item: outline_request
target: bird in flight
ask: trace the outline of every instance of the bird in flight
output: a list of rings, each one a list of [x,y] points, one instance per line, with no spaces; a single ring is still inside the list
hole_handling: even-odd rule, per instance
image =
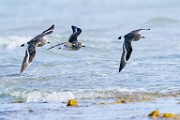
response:
[[[41,47],[48,43],[51,43],[46,39],[43,37],[50,34],[52,34],[55,27],[53,24],[51,27],[44,31],[43,32],[32,39],[25,44],[22,44],[21,47],[26,47],[25,55],[23,60],[20,72],[21,73],[31,64],[36,54],[36,47]]]
[[[133,41],[137,41],[141,39],[142,38],[146,38],[139,33],[139,32],[143,30],[151,30],[149,29],[139,29],[132,31],[124,36],[123,51],[123,52],[121,56],[119,70],[120,73],[121,71],[125,66],[131,55],[133,48],[132,50],[131,42]],[[117,39],[121,39],[123,37],[121,36]]]
[[[68,42],[66,42],[60,43],[49,48],[46,50],[49,50],[55,47],[60,46],[62,46],[58,48],[60,49],[63,49],[72,51],[76,51],[83,47],[85,47],[82,43],[77,40],[78,36],[81,34],[82,30],[81,29],[77,27],[72,25],[71,27],[73,32],[70,36]]]

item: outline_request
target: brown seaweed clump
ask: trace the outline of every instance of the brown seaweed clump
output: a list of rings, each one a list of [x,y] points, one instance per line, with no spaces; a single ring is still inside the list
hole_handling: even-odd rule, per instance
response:
[[[160,117],[160,113],[159,110],[155,110],[149,114],[148,117],[155,118],[156,118]]]
[[[18,100],[10,102],[11,103],[24,103],[26,101],[24,100]]]
[[[175,114],[169,113],[164,113],[163,116],[165,118],[175,118],[177,116]]]
[[[133,102],[133,101],[126,99],[128,100],[124,99],[123,100],[119,99],[121,100],[117,100],[114,102],[111,103],[113,104],[117,104],[128,103]]]
[[[167,113],[160,114],[159,110],[154,110],[153,112],[148,115],[148,117],[155,118],[162,118],[174,120],[180,120],[180,115],[177,114]]]
[[[70,99],[67,104],[67,106],[78,106],[78,101],[74,99]]]

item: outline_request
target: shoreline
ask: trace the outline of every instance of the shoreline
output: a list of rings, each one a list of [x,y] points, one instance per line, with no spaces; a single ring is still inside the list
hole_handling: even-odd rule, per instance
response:
[[[27,119],[32,119],[36,118],[43,119],[60,119],[67,118],[65,119],[70,120],[74,117],[79,120],[84,119],[89,119],[87,120],[93,119],[97,120],[102,119],[136,119],[149,120],[148,114],[150,114],[153,110],[157,109],[163,113],[168,113],[179,114],[180,109],[179,105],[180,101],[180,97],[176,97],[172,98],[157,98],[153,101],[133,102],[117,104],[109,104],[116,100],[112,99],[100,100],[78,100],[80,106],[76,107],[67,107],[65,102],[39,103],[10,103],[0,105],[2,106],[0,110],[0,119],[13,119],[15,115],[18,119],[22,118]],[[107,104],[93,104],[95,103],[109,103]]]

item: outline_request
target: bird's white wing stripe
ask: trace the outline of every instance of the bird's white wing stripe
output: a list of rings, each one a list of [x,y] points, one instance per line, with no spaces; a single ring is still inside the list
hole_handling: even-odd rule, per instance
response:
[[[127,51],[125,45],[126,44],[123,44],[124,50],[124,54],[123,58],[125,62],[127,62],[126,59]]]
[[[29,64],[28,60],[29,61],[30,54],[29,53],[28,47],[30,46],[27,45],[26,52],[27,54],[26,63]]]

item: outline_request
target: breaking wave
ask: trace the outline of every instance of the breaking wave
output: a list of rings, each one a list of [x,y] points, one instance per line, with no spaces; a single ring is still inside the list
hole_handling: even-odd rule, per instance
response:
[[[179,20],[173,18],[163,17],[155,17],[153,18],[152,18],[146,22],[145,21],[146,24],[155,25],[165,25],[172,24],[176,24],[180,23]]]
[[[1,47],[8,50],[12,50],[18,47],[22,44],[26,42],[31,39],[31,37],[27,37],[23,36],[22,37],[16,36],[10,36],[8,37],[0,37],[0,47]]]
[[[144,89],[136,89],[118,88],[114,88],[112,89],[108,89],[104,90],[102,89],[90,90],[86,90],[68,91],[51,92],[43,91],[33,91],[29,92],[25,91],[7,91],[3,93],[3,95],[6,95],[20,99],[24,99],[27,102],[65,102],[70,99],[109,99],[124,98],[128,97],[136,99],[140,99],[145,97],[148,98],[154,97],[173,96],[178,96],[180,95],[180,91],[178,90],[173,92],[172,90],[168,95],[168,93],[164,91],[162,92],[154,93],[147,91]],[[2,93],[1,95],[2,97]]]

